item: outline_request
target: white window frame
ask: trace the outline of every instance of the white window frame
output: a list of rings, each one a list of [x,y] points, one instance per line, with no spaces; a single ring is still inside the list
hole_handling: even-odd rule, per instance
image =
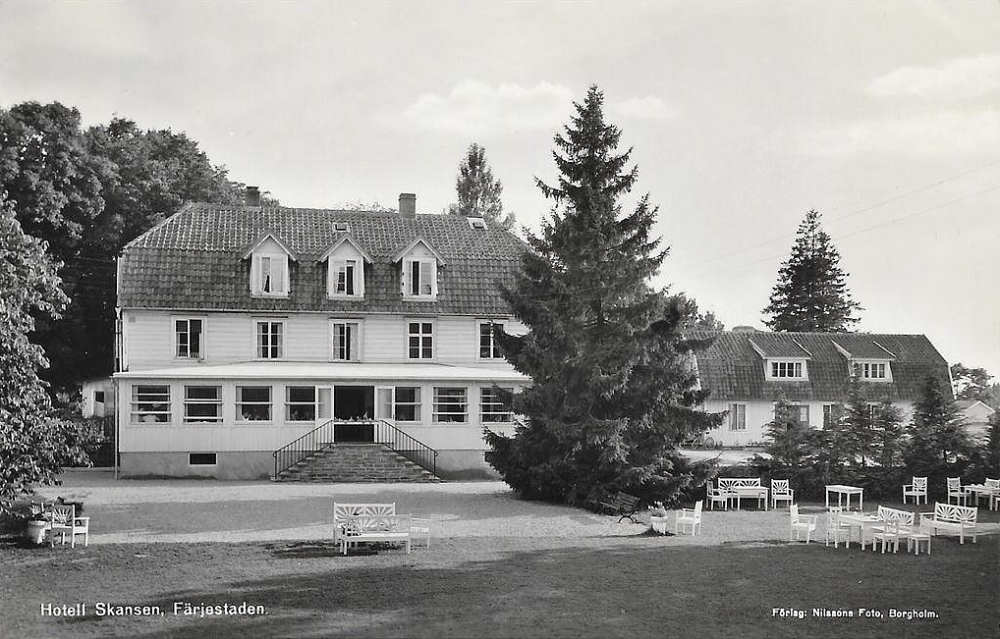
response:
[[[768,380],[787,380],[791,381],[808,379],[807,363],[801,360],[787,359],[773,359],[768,360],[766,374]]]
[[[290,289],[290,272],[288,254],[260,254],[256,253],[252,256],[251,279],[251,291],[253,296],[262,297],[288,298]],[[267,260],[268,270],[271,271],[271,266],[276,262],[282,264],[282,277],[277,283],[272,275],[270,282],[270,291],[264,291],[264,270],[265,260]],[[275,284],[280,284],[280,289],[275,289]]]
[[[889,361],[867,360],[856,360],[853,365],[853,376],[868,382],[883,383],[892,381],[891,368]]]
[[[319,415],[320,409],[318,405],[319,393],[317,386],[313,385],[290,385],[285,386],[284,393],[284,417],[286,423],[297,424],[315,423]],[[299,401],[291,402],[291,393],[292,389],[303,389],[310,388],[313,390],[313,396],[311,402]],[[291,419],[291,411],[293,406],[297,407],[311,406],[313,412],[311,418],[305,419]]]
[[[742,432],[747,430],[746,415],[747,403],[729,403],[729,414],[727,417],[727,422],[729,427],[729,431],[734,432]]]
[[[436,321],[432,319],[409,318],[405,320],[405,359],[411,361],[434,361],[436,358]],[[419,340],[419,354],[416,358],[411,356],[411,340],[415,335]],[[424,340],[429,338],[430,342],[430,357],[424,356],[425,345]],[[418,333],[411,333],[411,324],[418,324],[420,327]],[[424,333],[425,325],[430,325],[430,333]]]
[[[363,328],[363,321],[354,319],[330,319],[330,361],[337,362],[362,362]],[[345,327],[352,336],[349,340],[347,357],[340,357],[340,341],[338,333],[338,327]]]
[[[477,341],[476,346],[477,360],[482,361],[503,361],[503,355],[500,353],[497,341],[491,329],[489,339],[489,351],[491,355],[487,357],[482,356],[483,348],[483,329],[494,324],[505,328],[505,322],[502,320],[477,320]]]
[[[202,384],[185,384],[183,388],[182,403],[182,422],[186,425],[221,425],[224,419],[223,412],[222,387],[218,385]],[[193,416],[188,416],[188,408],[195,406],[215,406],[215,417]],[[214,389],[216,393],[216,398],[195,398],[189,397],[189,390],[196,389]]]
[[[469,424],[469,392],[468,387],[460,386],[434,386],[432,392],[432,421],[436,424]],[[441,401],[446,398],[438,393],[441,391],[462,391],[461,401],[447,402]],[[446,406],[461,406],[463,410],[461,412],[455,411],[445,411],[441,410]],[[441,420],[445,416],[457,416],[462,419],[449,419]]]
[[[501,387],[485,386],[480,388],[479,398],[480,408],[480,419],[481,423],[498,424],[508,424],[513,422],[513,412],[511,406],[504,404],[497,395],[497,390],[514,394],[515,387]]]
[[[843,415],[843,405],[835,403],[826,403],[822,405],[823,415],[822,428],[825,429],[829,428],[835,424]],[[840,410],[838,415],[834,415],[834,409],[838,407],[840,405]]]
[[[407,423],[418,423],[422,422],[423,413],[422,408],[423,388],[420,386],[397,386],[394,388],[393,401],[393,414],[396,422]],[[414,407],[414,420],[400,419],[400,406]],[[401,401],[399,391],[402,390],[409,390],[411,389],[415,391],[413,401]]]
[[[270,424],[274,422],[274,409],[273,405],[274,393],[272,385],[241,384],[236,386],[236,398],[235,402],[236,414],[235,418],[236,422],[244,424]],[[267,406],[268,419],[248,419],[244,418],[244,413],[242,409],[245,406]],[[242,394],[243,389],[266,389],[268,398],[266,402],[262,401],[244,401]]]
[[[798,412],[798,422],[809,427],[810,424],[810,406],[807,404],[793,403],[789,403],[789,407]],[[803,411],[805,414],[805,419],[802,418]]]
[[[331,256],[328,260],[328,279],[327,286],[329,299],[364,299],[364,259],[357,257],[337,257]],[[345,292],[338,292],[338,288],[341,270],[345,271]],[[348,267],[353,267],[353,273],[350,279],[346,277]],[[353,288],[353,292],[346,292],[348,285]]]
[[[287,321],[282,318],[278,319],[272,318],[254,318],[252,322],[253,358],[259,361],[280,361],[285,359],[287,336]],[[278,346],[278,354],[276,358],[269,355],[263,355],[262,345],[261,340],[260,325],[265,323],[270,325],[277,324],[281,326],[279,335],[280,339]],[[268,343],[268,353],[270,353],[273,344]]]
[[[187,361],[203,361],[206,356],[206,352],[207,318],[203,316],[171,316],[172,336],[173,336],[172,345],[173,359]],[[201,323],[201,328],[199,333],[199,353],[196,355],[190,355],[190,337],[191,333],[190,328],[190,324],[193,320]],[[187,322],[187,331],[184,332],[187,336],[187,343],[188,355],[180,355],[181,340],[180,337],[182,332],[177,329],[180,322]]]
[[[435,300],[438,292],[437,281],[437,260],[433,258],[422,258],[404,257],[403,261],[402,294],[404,299],[427,300]],[[419,264],[421,283],[418,287],[418,293],[413,294],[413,271],[412,267],[415,262]],[[429,289],[428,293],[423,291],[425,278]]]
[[[130,423],[143,425],[162,424],[169,425],[172,421],[171,388],[169,384],[135,384],[131,387],[130,410]],[[140,395],[139,388],[146,389],[165,389],[165,391],[155,392],[148,390]],[[152,408],[165,403],[166,408],[158,410]],[[146,417],[154,418],[147,421]],[[165,417],[165,419],[158,419],[158,417]]]

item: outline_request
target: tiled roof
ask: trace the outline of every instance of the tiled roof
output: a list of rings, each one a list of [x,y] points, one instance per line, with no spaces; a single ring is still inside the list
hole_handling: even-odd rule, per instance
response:
[[[868,401],[897,400],[911,401],[919,397],[922,385],[928,375],[933,374],[948,380],[948,364],[924,335],[895,335],[852,333],[771,333],[757,332],[724,332],[713,334],[703,333],[696,337],[715,336],[715,341],[705,350],[696,354],[702,388],[710,390],[713,399],[775,400],[783,393],[788,400],[841,401],[847,399],[850,383],[849,359],[833,345],[835,341],[851,352],[863,352],[863,344],[876,342],[896,356],[890,364],[893,381],[888,383],[876,382],[861,382]],[[750,343],[751,339],[756,343],[771,340],[793,340],[810,353],[807,381],[765,381],[763,360]]]
[[[751,339],[752,344],[756,346],[765,357],[772,358],[780,358],[784,357],[793,358],[807,358],[811,357],[811,353],[803,348],[790,334],[784,333],[757,333]]]
[[[894,354],[879,343],[873,336],[861,334],[847,334],[835,337],[834,342],[846,351],[852,359],[886,359],[891,360],[895,358]]]
[[[160,308],[228,310],[320,311],[352,313],[376,312],[499,315],[509,313],[498,293],[497,283],[510,283],[526,245],[491,221],[485,229],[473,229],[462,215],[421,215],[406,219],[396,213],[286,208],[269,208],[189,204],[171,218],[129,243],[122,252],[119,305],[128,308]],[[344,233],[334,231],[333,222],[349,222],[351,236],[372,256],[373,264],[365,266],[365,295],[362,301],[326,298],[326,263],[316,261]],[[291,285],[288,299],[251,297],[249,287],[250,261],[241,259],[246,249],[268,232],[276,234],[299,259],[289,264]],[[420,236],[447,262],[439,271],[437,302],[404,301],[400,293],[400,272],[391,257]]]

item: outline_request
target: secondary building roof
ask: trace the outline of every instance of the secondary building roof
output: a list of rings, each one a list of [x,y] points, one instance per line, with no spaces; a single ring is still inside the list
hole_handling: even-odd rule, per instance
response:
[[[925,336],[854,333],[771,333],[761,331],[700,333],[696,337],[714,337],[715,341],[704,351],[695,353],[701,386],[710,390],[712,399],[775,400],[783,395],[789,400],[842,401],[847,398],[851,380],[851,359],[881,359],[889,362],[892,380],[888,382],[862,382],[861,386],[869,401],[896,400],[912,401],[920,396],[922,386],[928,375],[936,375],[945,381],[949,379],[947,363]],[[766,380],[762,355],[758,349],[764,350],[767,357],[808,357],[808,379],[800,381]],[[800,352],[799,347],[809,355],[792,355]]]
[[[125,308],[232,310],[325,311],[501,315],[509,313],[498,292],[497,283],[511,283],[526,244],[490,220],[483,228],[473,228],[462,215],[418,215],[409,219],[396,213],[316,209],[189,204],[163,223],[130,242],[123,250],[120,266],[119,305]],[[334,222],[347,223],[352,238],[371,258],[372,264],[366,266],[365,296],[361,300],[327,299],[325,262],[318,261],[344,233],[335,229]],[[263,298],[250,296],[250,261],[243,259],[248,248],[267,233],[280,238],[297,260],[290,264],[290,295],[286,298]],[[420,237],[442,257],[436,301],[403,300],[400,294],[400,273],[393,256]]]

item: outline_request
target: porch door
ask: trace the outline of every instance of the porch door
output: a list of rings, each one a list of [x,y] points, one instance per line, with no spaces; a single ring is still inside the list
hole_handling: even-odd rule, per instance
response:
[[[326,386],[316,386],[316,426],[322,425],[331,419],[333,414],[333,398],[332,387]]]
[[[376,419],[383,419],[391,422],[394,421],[394,387],[376,387],[375,391],[376,395],[375,414]]]

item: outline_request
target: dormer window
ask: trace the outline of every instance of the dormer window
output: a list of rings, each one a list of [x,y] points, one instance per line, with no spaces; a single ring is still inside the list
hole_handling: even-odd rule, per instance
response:
[[[853,362],[853,376],[868,381],[891,381],[891,371],[888,362],[869,361],[871,362]]]
[[[469,224],[472,229],[484,230],[487,229],[487,225],[485,219],[481,217],[468,217],[467,220]]]
[[[403,276],[404,280],[404,296],[411,297],[436,297],[436,261],[432,259],[420,259],[418,260],[408,260],[404,262]]]
[[[769,362],[768,375],[768,379],[783,380],[801,380],[806,379],[807,375],[806,365],[804,361],[785,360],[773,360]]]
[[[245,254],[243,259],[251,258],[250,279],[250,287],[252,295],[262,297],[288,297],[290,288],[289,260],[297,259],[285,243],[272,233],[266,233],[255,242]]]
[[[333,222],[333,230],[336,232],[350,232],[350,226],[348,222]]]
[[[446,264],[440,254],[424,240],[418,237],[405,247],[394,255],[393,262],[400,262],[401,284],[401,293],[404,299],[434,301],[438,293],[438,269]]]
[[[338,239],[325,251],[319,261],[327,261],[327,296],[332,299],[343,298],[359,299],[364,297],[364,262],[372,263],[372,258],[351,235],[345,234]],[[339,224],[347,224],[334,222],[334,229]]]

